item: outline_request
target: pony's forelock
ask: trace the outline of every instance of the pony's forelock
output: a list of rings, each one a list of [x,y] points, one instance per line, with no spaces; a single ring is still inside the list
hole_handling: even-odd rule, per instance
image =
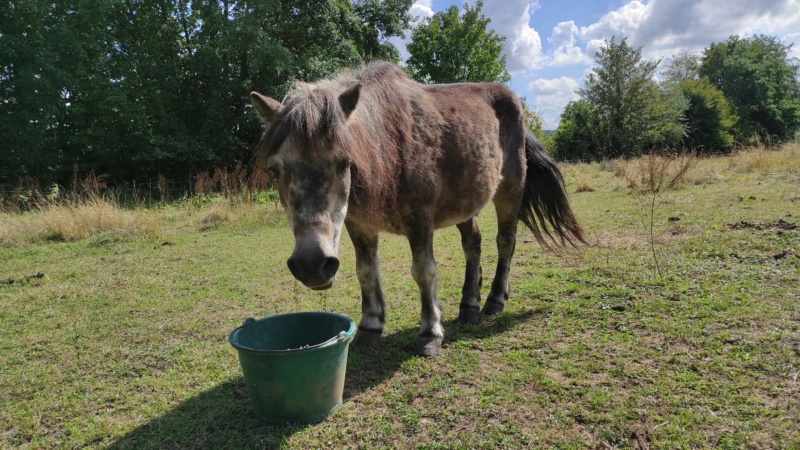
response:
[[[391,84],[397,81],[409,80],[399,68],[387,63],[373,63],[362,68],[341,74],[335,78],[314,83],[297,82],[292,90],[284,98],[281,111],[265,137],[267,153],[274,154],[288,138],[293,139],[304,159],[313,160],[347,159],[355,170],[353,196],[362,215],[377,225],[383,218],[385,211],[395,203],[397,151],[387,151],[387,145],[397,145],[384,137],[404,128],[397,123],[396,117],[403,104],[391,105],[392,101],[399,101]],[[354,112],[347,118],[339,103],[339,97],[345,90],[359,83],[364,86]]]

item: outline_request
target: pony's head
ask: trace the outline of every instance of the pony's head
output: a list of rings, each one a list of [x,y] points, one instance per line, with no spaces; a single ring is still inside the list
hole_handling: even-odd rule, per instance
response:
[[[326,289],[332,287],[339,267],[338,251],[343,224],[347,213],[352,180],[351,167],[352,162],[348,148],[352,139],[349,135],[347,123],[358,102],[361,87],[357,84],[343,91],[324,86],[301,84],[285,98],[283,104],[255,92],[251,93],[252,103],[267,127],[257,151],[261,165],[265,164],[276,176],[279,196],[295,238],[295,246],[287,265],[294,277],[312,289]]]

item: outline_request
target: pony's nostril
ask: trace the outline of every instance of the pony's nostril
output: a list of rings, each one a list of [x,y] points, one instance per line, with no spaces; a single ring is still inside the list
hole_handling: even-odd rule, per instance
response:
[[[325,258],[321,267],[320,268],[321,273],[324,279],[328,280],[334,277],[338,270],[339,266],[339,262],[338,258],[334,257]]]
[[[291,258],[287,260],[287,265],[290,271],[294,277],[298,280],[302,281],[301,272],[299,267],[294,258]]]

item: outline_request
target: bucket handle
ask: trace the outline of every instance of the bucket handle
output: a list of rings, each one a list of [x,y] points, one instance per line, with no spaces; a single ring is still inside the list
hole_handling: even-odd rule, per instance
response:
[[[345,340],[346,340],[346,335],[348,334],[344,331],[341,331],[335,336],[324,342],[320,344],[315,345],[314,347],[324,347],[334,342],[341,342]]]

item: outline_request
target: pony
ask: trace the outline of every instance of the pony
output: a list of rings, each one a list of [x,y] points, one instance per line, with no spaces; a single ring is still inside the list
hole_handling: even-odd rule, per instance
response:
[[[437,269],[433,251],[434,229],[455,225],[460,231],[466,266],[457,322],[474,325],[482,316],[502,313],[509,296],[509,274],[519,220],[526,224],[541,245],[586,242],[568,202],[562,174],[536,138],[524,128],[524,111],[516,95],[504,85],[489,83],[426,85],[412,80],[396,65],[386,62],[374,62],[315,83],[298,82],[281,102],[252,91],[251,100],[266,129],[256,149],[256,167],[267,167],[274,175],[279,196],[296,244],[286,264],[294,277],[312,290],[332,288],[339,268],[338,252],[343,225],[355,249],[357,277],[361,288],[362,314],[352,346],[369,346],[378,342],[384,328],[386,313],[378,257],[378,235],[383,231],[406,236],[412,252],[411,274],[419,287],[421,302],[421,322],[416,353],[430,357],[440,353],[444,336],[441,310],[437,297]],[[496,271],[485,304],[481,310],[481,234],[475,217],[490,200],[494,203],[498,222]]]

